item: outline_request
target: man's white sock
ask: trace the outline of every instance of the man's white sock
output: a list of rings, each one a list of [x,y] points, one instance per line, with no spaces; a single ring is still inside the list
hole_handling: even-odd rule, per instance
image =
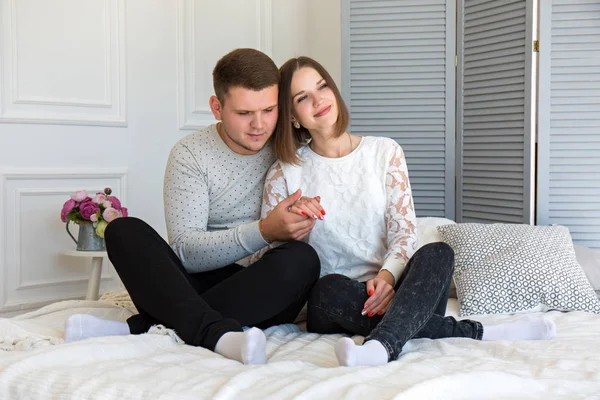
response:
[[[238,361],[244,364],[262,364],[266,363],[266,338],[262,330],[254,327],[244,332],[230,332],[223,334],[216,344],[214,351],[224,357]]]
[[[370,340],[361,345],[356,345],[352,339],[347,337],[339,339],[335,346],[335,352],[340,366],[369,366],[382,365],[388,363],[388,354],[386,349],[381,342],[374,340]]]
[[[91,315],[83,314],[75,314],[68,318],[65,324],[65,341],[68,342],[76,341],[86,339],[92,337],[106,336],[123,335],[128,335],[130,332],[128,324],[124,322],[109,320],[105,320]]]
[[[556,337],[556,326],[553,320],[547,317],[534,317],[530,316],[511,322],[494,325],[484,325],[482,340],[488,341],[493,340],[548,340]]]

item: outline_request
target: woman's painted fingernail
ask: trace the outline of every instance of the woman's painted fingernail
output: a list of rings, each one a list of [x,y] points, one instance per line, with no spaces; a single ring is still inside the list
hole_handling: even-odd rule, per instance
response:
[[[372,317],[374,314],[375,313],[371,312],[368,314],[368,317]]]
[[[302,215],[305,215],[306,217],[306,213],[303,211],[301,211]]]
[[[318,218],[317,216],[313,214],[313,218],[315,219],[319,219]]]
[[[321,210],[321,214],[324,215],[327,213],[323,210]]]
[[[369,290],[368,293],[369,296],[372,296],[374,292],[373,290]]]
[[[361,312],[361,316],[362,314],[363,316],[367,313],[366,310],[363,309]]]
[[[383,315],[383,312],[381,311],[376,314],[380,315]]]

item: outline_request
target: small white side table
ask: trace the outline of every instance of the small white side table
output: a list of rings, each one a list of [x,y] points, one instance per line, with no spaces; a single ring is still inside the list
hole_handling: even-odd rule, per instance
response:
[[[73,250],[69,251],[65,251],[63,254],[67,256],[90,258],[92,267],[87,290],[86,300],[96,300],[98,299],[103,260],[107,255],[106,251],[84,251]]]

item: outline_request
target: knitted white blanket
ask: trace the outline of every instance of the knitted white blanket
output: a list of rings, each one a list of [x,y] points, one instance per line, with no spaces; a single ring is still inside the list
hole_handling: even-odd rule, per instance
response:
[[[555,340],[530,342],[520,341],[481,342],[468,339],[414,340],[409,342],[398,360],[380,367],[338,367],[332,346],[341,335],[320,335],[303,332],[295,325],[284,325],[267,329],[267,365],[245,366],[204,349],[179,344],[163,330],[153,334],[97,338],[71,343],[62,343],[64,321],[73,313],[85,313],[122,321],[132,314],[130,310],[106,302],[68,301],[51,305],[34,312],[10,319],[0,319],[0,342],[5,350],[28,350],[3,352],[0,356],[0,399],[204,399],[365,399],[485,399],[596,398],[600,390],[600,316],[581,312],[564,313],[554,312],[547,313],[557,323],[558,335]],[[520,316],[483,316],[478,319],[485,323],[507,321]],[[452,298],[448,308],[456,316],[457,303]]]

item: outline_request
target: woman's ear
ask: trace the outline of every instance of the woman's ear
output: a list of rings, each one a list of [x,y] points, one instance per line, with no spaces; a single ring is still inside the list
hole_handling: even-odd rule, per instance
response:
[[[298,122],[299,122],[299,121],[295,115],[294,111],[292,110],[290,113],[291,122],[293,123]]]
[[[223,107],[220,101],[215,95],[211,96],[209,100],[209,104],[211,111],[213,114],[216,120],[222,120],[222,113]]]

